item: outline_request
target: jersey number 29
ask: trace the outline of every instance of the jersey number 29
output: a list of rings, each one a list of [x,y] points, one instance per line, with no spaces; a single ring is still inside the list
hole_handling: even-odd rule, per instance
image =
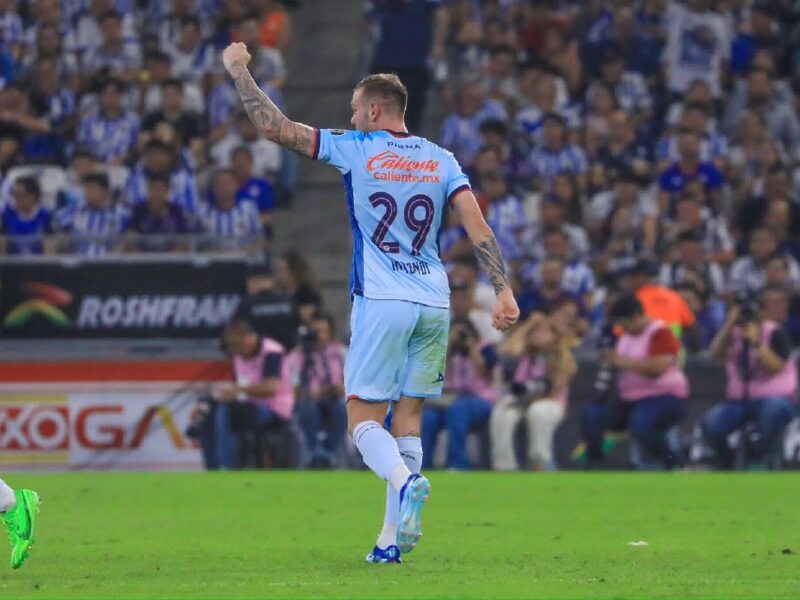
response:
[[[418,256],[425,243],[433,222],[434,214],[434,201],[426,195],[419,194],[410,198],[406,204],[404,212],[404,219],[406,224],[415,235],[412,244],[412,256]],[[386,210],[371,238],[374,244],[384,252],[392,254],[400,253],[400,245],[397,241],[385,242],[384,240],[397,216],[398,210],[397,200],[389,194],[384,192],[377,192],[368,198],[373,207],[382,207]],[[419,219],[416,214],[418,209],[422,209],[425,214]]]

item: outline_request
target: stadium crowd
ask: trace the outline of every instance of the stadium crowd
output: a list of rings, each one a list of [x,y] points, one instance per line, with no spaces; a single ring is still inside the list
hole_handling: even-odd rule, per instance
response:
[[[252,2],[204,0],[3,0],[0,4],[0,177],[1,229],[4,253],[16,255],[63,251],[93,257],[116,251],[235,250],[263,247],[270,234],[274,204],[290,197],[294,189],[294,156],[260,136],[247,117],[219,58],[221,49],[232,41],[245,41],[253,52],[252,73],[262,89],[281,105],[281,90],[287,76],[283,52],[291,40],[291,18],[284,4],[296,6],[298,1],[257,0]]]
[[[469,469],[468,435],[485,433],[494,469],[556,468],[552,438],[564,419],[581,352],[600,356],[592,392],[579,414],[586,465],[604,464],[609,430],[629,430],[634,465],[674,468],[686,460],[676,442],[676,426],[685,423],[691,389],[684,370],[686,355],[703,354],[726,363],[728,389],[699,421],[703,439],[719,467],[735,463],[729,434],[743,432],[751,462],[762,465],[772,458],[795,411],[797,376],[793,353],[800,339],[800,4],[788,0],[371,0],[364,13],[373,48],[369,70],[397,72],[410,91],[408,122],[413,133],[421,130],[432,84],[439,89],[446,112],[439,139],[461,162],[505,256],[522,312],[521,324],[505,337],[490,328],[493,291],[483,278],[455,213],[451,212],[439,239],[452,287],[452,323],[444,395],[426,405],[422,434],[426,467],[432,466],[444,430],[448,438],[443,467]],[[257,135],[218,59],[220,48],[237,39],[251,48],[253,77],[279,106],[287,75],[282,53],[291,42],[290,2],[271,0],[0,0],[0,195],[3,247],[5,254],[145,252],[260,249],[270,234],[274,206],[294,193],[294,156]],[[237,380],[214,391],[192,422],[212,469],[242,465],[241,432],[260,432],[250,442],[297,448],[306,465],[333,466],[343,439],[342,347],[303,257],[288,253],[269,270],[253,270],[248,278],[248,296],[223,336]],[[519,428],[524,423],[526,449],[520,453]]]

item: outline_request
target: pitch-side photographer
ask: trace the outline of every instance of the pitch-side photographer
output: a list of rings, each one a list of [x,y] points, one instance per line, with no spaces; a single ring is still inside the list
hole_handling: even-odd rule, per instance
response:
[[[213,420],[213,444],[214,464],[221,469],[232,469],[240,466],[240,433],[245,430],[273,425],[277,427],[288,426],[294,407],[294,391],[284,365],[285,350],[279,343],[268,338],[261,338],[249,322],[235,319],[225,327],[223,336],[224,344],[232,360],[235,382],[223,384],[215,388],[212,393],[214,401]]]
[[[570,349],[569,340],[551,319],[540,314],[534,314],[513,333],[504,348],[508,355],[519,359],[508,394],[502,397],[494,408],[491,418],[492,458],[494,470],[512,470],[518,467],[514,451],[514,430],[524,417],[527,424],[528,442],[528,456],[531,466],[538,470],[554,470],[553,441],[555,431],[565,415],[571,381],[577,371],[577,364]]]
[[[447,468],[463,470],[470,469],[466,446],[468,434],[473,427],[488,423],[494,403],[500,396],[498,357],[494,346],[480,339],[475,327],[469,319],[458,318],[451,321],[446,368],[446,376],[439,374],[444,380],[443,395],[438,399],[433,399],[425,404],[422,422],[423,468],[431,468],[437,439],[442,429],[446,428],[448,432]]]
[[[725,361],[727,376],[727,400],[715,406],[703,417],[701,425],[705,440],[714,451],[717,464],[723,468],[731,468],[734,454],[728,444],[728,435],[748,422],[753,424],[758,434],[758,439],[748,458],[758,462],[779,443],[782,432],[795,416],[794,396],[798,383],[797,366],[791,355],[791,340],[777,322],[764,319],[760,305],[746,302],[732,307],[725,325],[710,345],[711,356]]]
[[[616,431],[629,430],[631,435],[647,453],[669,468],[679,464],[680,458],[668,443],[665,432],[685,418],[687,412],[685,401],[689,393],[688,381],[679,362],[680,344],[666,324],[646,316],[641,303],[633,294],[618,298],[609,310],[608,319],[622,329],[622,334],[616,342],[615,349],[604,350],[604,361],[618,370],[617,389],[620,402],[612,406],[598,402],[589,403],[583,411],[582,426],[589,460],[594,461],[603,459],[603,438],[607,428]]]
[[[295,389],[297,401],[295,411],[304,434],[306,449],[306,466],[325,468],[336,466],[336,457],[346,432],[346,408],[344,396],[344,364],[346,353],[346,347],[336,340],[333,319],[329,314],[316,315],[310,327],[300,326],[298,345],[287,357],[289,374]]]

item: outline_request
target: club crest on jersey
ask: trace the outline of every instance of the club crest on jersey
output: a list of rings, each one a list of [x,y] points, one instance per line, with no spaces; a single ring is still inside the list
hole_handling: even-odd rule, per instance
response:
[[[337,129],[331,129],[330,132],[331,135],[337,136],[341,136],[345,134],[346,133],[345,130]]]

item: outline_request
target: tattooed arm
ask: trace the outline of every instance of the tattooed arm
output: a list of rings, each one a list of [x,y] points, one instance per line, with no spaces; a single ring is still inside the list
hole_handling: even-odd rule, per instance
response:
[[[245,108],[253,124],[270,140],[305,156],[313,158],[317,133],[312,127],[292,121],[286,117],[259,87],[253,79],[247,67],[250,57],[245,45],[241,43],[233,43],[223,53],[223,63],[231,76]]]
[[[493,326],[497,329],[504,331],[513,325],[519,319],[519,310],[506,273],[504,260],[493,232],[486,222],[474,196],[470,190],[465,190],[458,193],[452,200],[453,204],[458,211],[463,225],[475,249],[475,253],[482,268],[492,283],[496,296],[496,301],[493,313]]]

